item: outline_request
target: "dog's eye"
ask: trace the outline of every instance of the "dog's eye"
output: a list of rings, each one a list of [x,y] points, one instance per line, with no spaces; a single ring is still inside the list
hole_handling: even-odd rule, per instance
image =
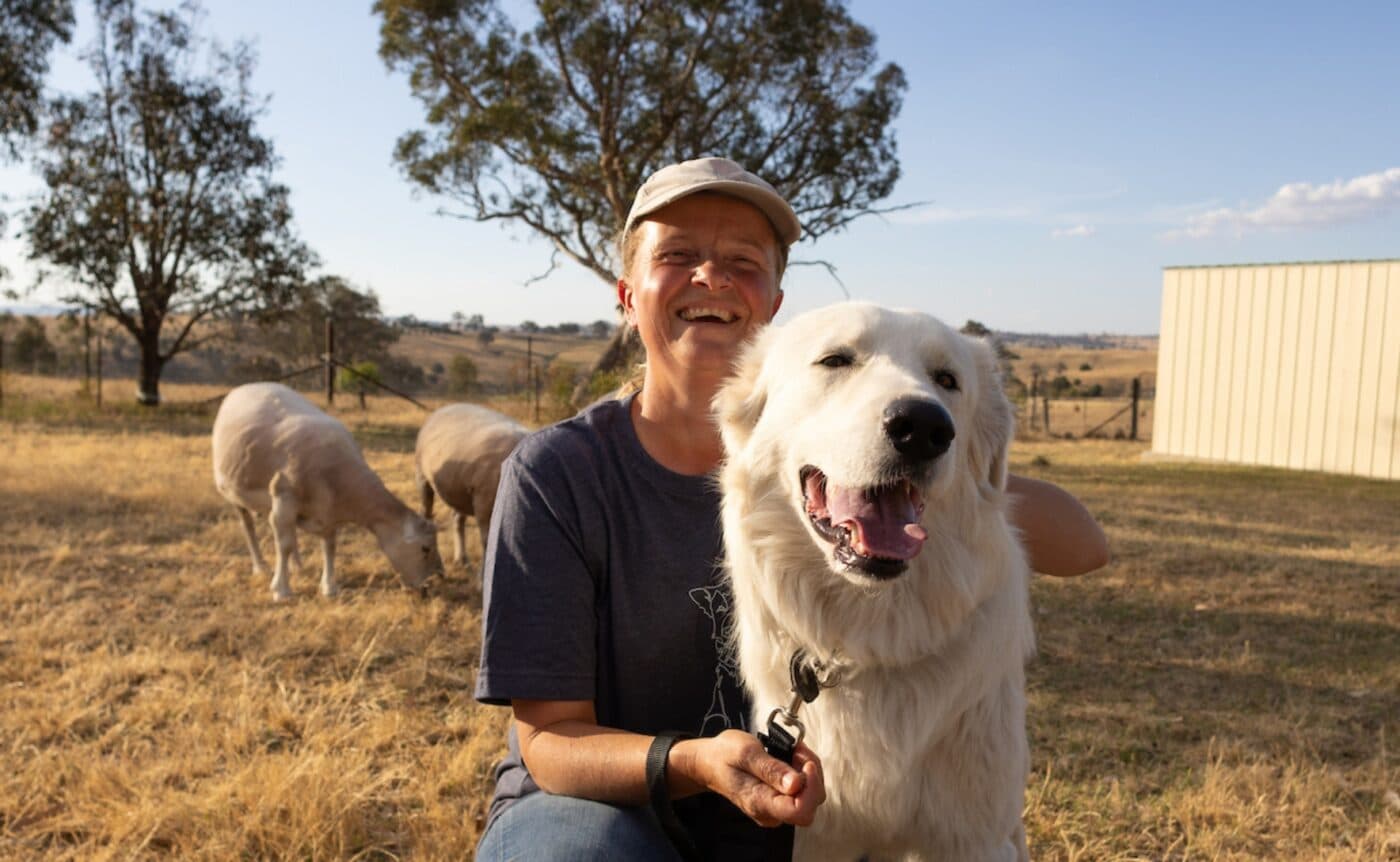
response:
[[[827,368],[838,368],[847,367],[853,364],[853,357],[846,353],[838,352],[824,356],[818,360],[818,364]]]
[[[931,376],[936,385],[946,390],[953,391],[959,391],[958,379],[950,372],[944,369],[940,369],[933,372]]]

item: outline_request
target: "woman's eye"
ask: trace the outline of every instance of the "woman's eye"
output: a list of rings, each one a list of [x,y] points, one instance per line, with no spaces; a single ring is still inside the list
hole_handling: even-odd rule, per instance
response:
[[[944,389],[952,391],[958,391],[959,387],[957,379],[952,373],[946,370],[938,370],[932,373],[932,378],[936,385]]]
[[[822,357],[818,362],[819,365],[829,368],[836,368],[847,367],[853,364],[853,360],[850,355],[842,353],[834,353]]]

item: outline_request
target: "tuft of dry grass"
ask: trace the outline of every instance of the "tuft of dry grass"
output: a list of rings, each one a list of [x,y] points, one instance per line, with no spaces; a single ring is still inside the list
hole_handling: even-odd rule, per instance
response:
[[[316,543],[302,542],[308,570],[293,576],[296,601],[274,606],[265,577],[253,577],[237,522],[212,489],[207,436],[213,410],[187,406],[203,392],[173,386],[161,411],[90,410],[37,390],[0,423],[0,858],[77,859],[179,858],[462,859],[471,857],[504,739],[506,710],[478,706],[471,698],[480,632],[477,572],[454,569],[426,601],[399,589],[368,533],[347,529],[338,562],[345,590],[335,601],[316,595]],[[1029,670],[1033,763],[1025,819],[1036,859],[1044,860],[1400,860],[1400,777],[1396,753],[1400,712],[1400,484],[1262,469],[1143,462],[1144,446],[1104,441],[1024,441],[1012,453],[1016,471],[1060,483],[1083,498],[1108,529],[1116,562],[1102,574],[1033,584],[1040,651]],[[371,398],[369,410],[338,409],[393,492],[412,500],[412,440],[424,413],[411,405]]]

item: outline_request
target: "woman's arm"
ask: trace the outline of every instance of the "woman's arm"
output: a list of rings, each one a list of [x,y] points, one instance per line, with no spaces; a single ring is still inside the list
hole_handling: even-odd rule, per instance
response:
[[[1019,530],[1031,567],[1034,571],[1057,576],[1072,576],[1089,572],[1107,565],[1110,558],[1106,536],[1094,518],[1075,497],[1054,484],[1012,474],[1008,476],[1007,491],[1012,499],[1010,514],[1013,525]]]
[[[592,701],[512,701],[522,758],[537,784],[548,792],[639,806],[648,802],[645,762],[652,737],[597,725]],[[754,736],[732,729],[712,738],[681,740],[672,747],[667,763],[667,780],[673,799],[712,789],[729,799],[762,826],[783,824],[810,825],[816,809],[826,797],[819,759],[805,746],[799,747],[792,767],[766,754]]]

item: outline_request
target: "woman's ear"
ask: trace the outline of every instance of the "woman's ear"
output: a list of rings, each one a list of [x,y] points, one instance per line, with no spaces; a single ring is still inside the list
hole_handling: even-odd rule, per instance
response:
[[[634,307],[631,289],[624,278],[619,278],[616,283],[618,305],[622,312],[625,320],[628,324],[635,326],[636,324]]]

